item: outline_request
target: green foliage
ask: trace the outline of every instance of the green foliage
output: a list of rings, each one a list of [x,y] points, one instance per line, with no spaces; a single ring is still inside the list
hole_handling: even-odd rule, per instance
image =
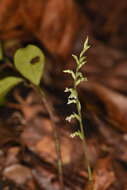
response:
[[[44,64],[44,56],[41,50],[37,47],[33,45],[29,45],[25,48],[18,49],[14,57],[14,63],[17,70],[25,79],[21,78],[13,77],[13,76],[5,78],[0,80],[0,102],[3,103],[5,96],[11,88],[18,84],[20,82],[26,79],[29,80],[30,84],[32,84],[33,89],[37,92],[45,106],[49,114],[49,116],[52,122],[52,126],[54,130],[54,136],[56,149],[57,159],[58,170],[61,188],[62,190],[63,188],[63,181],[62,166],[61,155],[59,138],[58,133],[55,127],[55,119],[56,121],[53,111],[52,113],[52,108],[48,102],[44,93],[39,84],[40,84],[40,81],[43,74]]]
[[[75,81],[75,73],[71,70],[64,70],[65,73],[71,74],[72,77]]]
[[[0,104],[3,104],[4,103],[6,94],[15,86],[24,80],[21,78],[10,76],[11,77],[2,78],[4,79],[0,80]]]
[[[79,130],[71,134],[72,139],[73,138],[77,136],[80,137],[81,140],[83,140],[83,136],[81,132],[81,130],[80,132]]]
[[[86,144],[84,131],[82,118],[81,109],[81,105],[79,100],[77,87],[79,86],[81,82],[86,81],[87,81],[87,78],[83,76],[83,74],[80,70],[86,63],[86,56],[84,56],[85,52],[89,49],[90,46],[88,44],[88,38],[87,38],[84,44],[83,49],[80,54],[79,56],[73,55],[72,56],[75,61],[76,65],[76,69],[74,70],[65,70],[64,72],[68,74],[72,77],[73,81],[73,88],[66,88],[65,91],[66,92],[70,94],[68,97],[68,101],[67,104],[75,104],[76,106],[77,113],[72,113],[70,116],[66,117],[66,120],[69,122],[71,122],[72,119],[76,119],[78,121],[80,128],[81,129],[71,134],[71,137],[73,137],[77,136],[82,140],[83,148],[85,159],[85,164],[87,165],[88,175],[89,181],[92,181],[92,176],[91,169],[89,163],[89,161],[87,157],[87,148]]]
[[[78,114],[76,113],[71,114],[70,116],[66,117],[66,120],[69,122],[71,122],[72,119],[77,119],[80,123],[80,118]]]
[[[25,48],[22,48],[17,50],[14,57],[14,63],[17,70],[27,79],[33,84],[38,87],[43,73],[44,65],[44,55],[41,50],[37,47],[33,45],[29,45]],[[16,85],[23,81],[25,79],[21,78],[12,76],[9,76],[0,80],[0,104],[3,104],[5,99],[6,94]]]
[[[84,53],[88,50],[90,46],[88,44],[88,38],[87,38],[84,44],[83,50],[81,52],[79,56],[79,57],[75,55],[72,55],[73,59],[74,58],[76,65],[76,69],[74,70],[65,70],[64,72],[68,74],[72,77],[74,84],[73,88],[67,88],[66,87],[65,92],[69,92],[71,94],[68,96],[68,100],[67,104],[76,104],[77,112],[78,113],[73,113],[65,119],[70,122],[72,119],[76,119],[79,123],[82,121],[81,114],[81,105],[78,97],[78,93],[77,88],[80,83],[84,81],[87,81],[87,78],[83,76],[83,73],[79,70],[85,65],[86,61],[86,56],[84,56]],[[82,140],[82,136],[80,132],[77,132],[71,135],[72,137],[77,136],[79,136]]]
[[[14,57],[14,63],[17,70],[27,79],[35,85],[39,85],[43,72],[44,66],[44,56],[41,50],[37,47],[33,45],[28,45],[27,47],[19,49],[16,53]]]

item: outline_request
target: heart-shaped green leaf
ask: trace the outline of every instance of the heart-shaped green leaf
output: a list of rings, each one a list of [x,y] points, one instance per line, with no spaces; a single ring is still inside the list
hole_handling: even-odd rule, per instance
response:
[[[43,72],[44,66],[44,55],[41,50],[37,47],[33,45],[28,45],[28,46],[24,48],[20,48],[15,54],[14,59],[15,66],[16,68],[23,76],[34,84],[37,85],[39,85]]]
[[[0,80],[0,104],[3,104],[5,100],[5,97],[10,90],[19,83],[23,81],[23,79],[22,78],[10,76],[11,77],[7,77]]]

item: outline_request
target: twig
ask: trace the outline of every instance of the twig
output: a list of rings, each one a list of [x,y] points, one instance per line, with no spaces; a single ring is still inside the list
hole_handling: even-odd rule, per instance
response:
[[[44,104],[44,105],[48,112],[49,116],[51,120],[51,124],[54,131],[54,137],[56,150],[57,158],[57,163],[59,178],[60,186],[60,190],[64,190],[63,174],[62,163],[61,153],[60,142],[58,131],[57,127],[56,126],[56,118],[54,114],[52,109],[53,109],[46,97],[44,93],[40,87],[34,86],[34,88],[38,93],[39,94],[41,99]]]

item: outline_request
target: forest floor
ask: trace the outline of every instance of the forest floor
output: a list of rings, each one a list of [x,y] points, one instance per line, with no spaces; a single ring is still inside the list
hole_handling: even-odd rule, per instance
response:
[[[12,67],[14,53],[18,48],[26,46],[28,44],[35,44],[44,51],[46,58],[44,78],[41,84],[48,95],[49,101],[53,107],[56,120],[56,126],[58,131],[61,147],[63,170],[64,190],[127,190],[127,84],[127,10],[127,4],[126,0],[116,3],[116,0],[108,0],[102,3],[101,0],[78,1],[50,0],[45,1],[37,0],[21,0],[2,0],[0,6],[0,41],[2,45],[3,56],[0,59],[0,78],[5,77],[5,72],[9,74],[15,73]],[[59,190],[60,188],[57,167],[57,159],[54,141],[54,131],[47,111],[37,94],[32,89],[20,84],[12,90],[8,96],[8,100],[4,106],[0,107],[0,190]],[[84,163],[82,145],[79,138],[71,138],[70,135],[73,131],[78,130],[78,126],[76,122],[68,123],[65,120],[66,116],[73,112],[73,107],[66,106],[67,100],[67,96],[64,92],[65,87],[71,86],[71,79],[63,74],[64,68],[73,68],[72,53],[79,54],[86,36],[89,36],[89,43],[91,47],[87,54],[87,62],[82,71],[88,77],[88,82],[83,82],[79,88],[79,95],[82,105],[82,109],[85,133],[88,147],[88,156],[93,173],[93,182],[92,187],[88,183],[88,175]]]

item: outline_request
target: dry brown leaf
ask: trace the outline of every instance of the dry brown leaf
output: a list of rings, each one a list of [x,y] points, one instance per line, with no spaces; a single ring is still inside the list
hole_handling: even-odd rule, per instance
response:
[[[127,116],[126,118],[127,112],[127,98],[121,94],[112,90],[108,88],[103,86],[103,85],[96,83],[89,83],[89,88],[91,88],[91,93],[93,93],[98,100],[102,103],[106,112],[106,114],[102,112],[105,110],[101,110],[99,111],[104,118],[110,122],[113,126],[122,131],[127,132]]]
[[[74,0],[67,1],[61,0],[47,0],[42,2],[41,0],[32,1],[28,0],[24,0],[22,3],[22,12],[24,20],[24,23],[26,23],[26,27],[34,33],[35,35],[42,43],[48,50],[48,51],[54,55],[57,55],[66,58],[70,52],[71,51],[76,37],[78,32],[81,25],[81,15],[79,11],[79,9]],[[79,19],[80,16],[80,21]]]
[[[93,175],[93,184],[89,184],[85,189],[86,190],[106,190],[114,183],[115,179],[115,178],[112,168],[111,158],[107,157],[108,158],[99,159],[94,170]]]
[[[41,120],[38,121],[40,122],[34,123],[32,122],[29,127],[25,127],[24,131],[21,136],[23,143],[24,144],[31,150],[37,154],[45,160],[50,161],[48,162],[53,163],[57,160],[56,153],[54,137],[50,120],[44,119]],[[70,136],[69,132],[67,132],[59,131],[60,135],[60,139],[62,156],[63,164],[67,166],[67,165],[75,163],[77,162],[76,161],[81,159],[83,153],[82,150],[82,146],[79,140],[70,138]],[[75,165],[75,169],[77,167],[78,161],[77,164]],[[94,155],[93,151],[92,152]]]
[[[6,170],[3,171],[3,175],[7,178],[14,181],[15,183],[20,184],[24,184],[28,180],[32,178],[32,174],[30,169],[24,166],[19,164],[14,164],[16,165],[12,165],[4,169]]]

